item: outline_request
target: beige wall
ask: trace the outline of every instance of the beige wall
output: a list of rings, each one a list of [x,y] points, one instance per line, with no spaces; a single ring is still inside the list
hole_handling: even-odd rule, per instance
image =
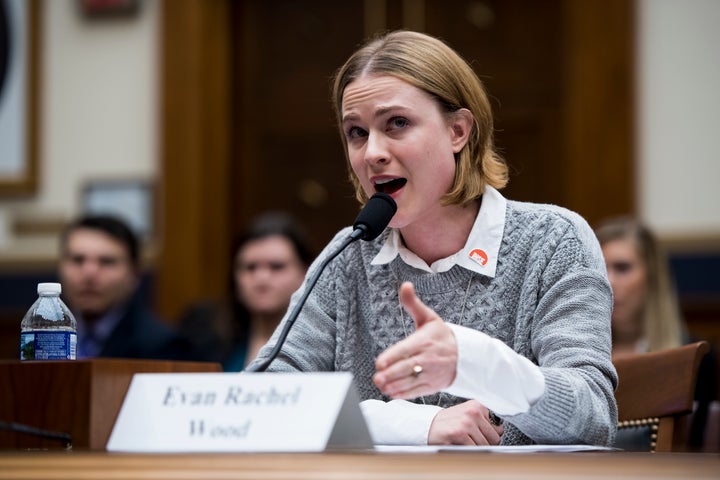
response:
[[[720,2],[716,0],[640,0],[638,4],[637,92],[638,136],[638,203],[640,214],[664,237],[707,236],[716,240],[720,239],[720,105],[720,28]]]
[[[17,219],[28,220],[68,219],[80,212],[80,190],[87,180],[114,178],[136,178],[151,179],[156,176],[159,162],[158,88],[159,82],[159,1],[151,0],[142,1],[140,14],[132,18],[87,21],[78,13],[77,2],[69,0],[42,1],[42,46],[39,172],[38,194],[30,199],[0,200],[0,229],[6,233],[0,244],[0,258],[15,255],[55,255],[55,244],[53,236],[13,236],[13,225]]]

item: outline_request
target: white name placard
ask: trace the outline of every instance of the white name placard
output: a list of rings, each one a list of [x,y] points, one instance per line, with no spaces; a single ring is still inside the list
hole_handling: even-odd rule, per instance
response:
[[[135,374],[127,393],[107,445],[108,451],[141,452],[315,452],[330,449],[357,449],[372,448],[371,438],[358,404],[358,397],[349,372],[328,373],[185,373]]]

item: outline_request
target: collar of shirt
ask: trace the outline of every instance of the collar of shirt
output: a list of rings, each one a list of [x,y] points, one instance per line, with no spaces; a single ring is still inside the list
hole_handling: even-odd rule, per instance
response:
[[[465,246],[458,252],[448,257],[436,261],[430,266],[403,245],[399,229],[392,229],[381,249],[371,262],[372,266],[390,263],[398,254],[407,265],[432,273],[438,273],[450,270],[453,266],[458,265],[468,270],[490,277],[495,277],[500,246],[504,230],[507,200],[494,188],[487,186],[483,196],[481,206]]]

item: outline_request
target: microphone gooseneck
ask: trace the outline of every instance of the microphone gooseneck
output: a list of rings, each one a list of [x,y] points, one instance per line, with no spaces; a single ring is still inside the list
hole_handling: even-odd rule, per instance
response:
[[[387,226],[397,210],[397,205],[390,195],[383,193],[375,193],[359,213],[353,225],[353,232],[333,251],[325,258],[308,280],[306,287],[301,297],[293,309],[284,326],[273,349],[268,357],[261,362],[246,368],[244,372],[263,372],[278,355],[287,337],[310,293],[326,266],[350,244],[359,239],[370,241],[378,237]]]

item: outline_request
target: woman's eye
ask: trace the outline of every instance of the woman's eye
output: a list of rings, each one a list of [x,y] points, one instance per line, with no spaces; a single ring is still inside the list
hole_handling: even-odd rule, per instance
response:
[[[626,273],[630,272],[633,268],[632,264],[628,262],[618,262],[613,265],[615,269],[618,273]]]
[[[347,130],[346,134],[347,138],[351,139],[358,138],[366,136],[366,132],[362,129],[358,127],[351,127]]]
[[[268,264],[269,269],[274,272],[278,272],[282,271],[287,267],[287,263],[283,262],[272,262]]]
[[[394,117],[390,119],[389,123],[389,127],[392,129],[400,129],[405,127],[409,124],[408,120],[402,117]]]

